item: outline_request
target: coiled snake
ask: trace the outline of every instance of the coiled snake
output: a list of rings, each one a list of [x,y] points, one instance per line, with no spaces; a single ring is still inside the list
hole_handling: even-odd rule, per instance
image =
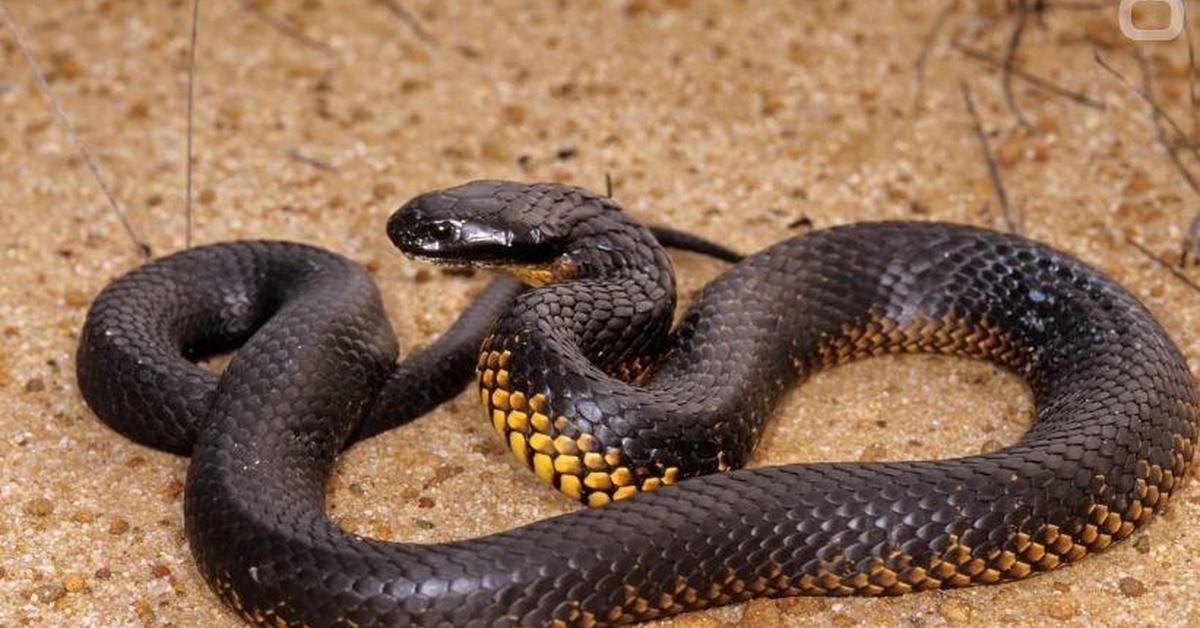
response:
[[[387,232],[403,253],[437,262],[501,267],[536,287],[523,292],[513,281],[495,281],[440,340],[396,366],[396,344],[373,283],[360,267],[324,250],[280,242],[232,242],[188,250],[132,271],[103,290],[89,312],[78,354],[78,380],[86,401],[107,424],[139,442],[192,456],[185,487],[186,535],[201,571],[221,598],[249,621],[274,625],[592,625],[643,620],[765,595],[882,595],[1014,580],[1079,559],[1127,536],[1163,507],[1191,462],[1200,405],[1186,362],[1146,309],[1117,284],[1072,257],[1022,238],[966,226],[913,222],[867,223],[822,230],[781,242],[741,261],[708,285],[673,328],[675,293],[672,267],[655,235],[606,199],[573,187],[480,181],[418,197],[393,214]],[[900,352],[954,353],[992,361],[1019,373],[1034,392],[1037,421],[1019,441],[992,453],[938,461],[795,465],[740,470],[783,391],[810,373],[865,356]],[[517,457],[549,484],[594,507],[481,538],[431,545],[389,544],[344,533],[323,512],[324,485],[337,453],[350,443],[417,416],[460,391],[473,366],[488,419]],[[186,359],[236,347],[238,351],[219,379]],[[677,232],[659,231],[664,240],[721,255],[721,249]]]

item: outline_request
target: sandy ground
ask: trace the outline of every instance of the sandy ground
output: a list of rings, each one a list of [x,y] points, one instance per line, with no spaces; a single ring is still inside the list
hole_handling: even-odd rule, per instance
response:
[[[1081,256],[1115,276],[1148,304],[1200,372],[1200,295],[1129,245],[1130,237],[1174,263],[1197,200],[1157,145],[1147,107],[1092,60],[1094,48],[1136,81],[1138,66],[1110,11],[1052,10],[1028,23],[1018,60],[1022,67],[1108,104],[1093,109],[1014,81],[1014,95],[1031,128],[1022,128],[1002,97],[999,73],[953,49],[952,37],[1000,57],[1015,20],[999,2],[959,3],[930,50],[923,93],[917,98],[915,63],[943,2],[723,2],[637,0],[589,3],[408,3],[437,42],[426,45],[378,2],[278,1],[256,2],[260,15],[231,2],[204,2],[199,53],[195,243],[264,235],[318,243],[367,263],[381,284],[404,350],[430,341],[482,285],[484,277],[446,276],[396,255],[382,232],[387,213],[417,192],[480,177],[567,181],[599,189],[611,172],[615,197],[637,216],[702,232],[748,252],[806,228],[881,218],[939,219],[1005,227],[959,88],[969,82],[1024,232]],[[89,299],[110,280],[140,261],[51,114],[7,34],[0,36],[0,471],[0,625],[237,625],[200,580],[183,539],[181,493],[186,460],[138,447],[105,428],[82,404],[73,377],[73,352]],[[140,235],[158,255],[183,247],[183,136],[189,2],[6,2]],[[1200,550],[1200,491],[1193,481],[1149,528],[1105,554],[1043,577],[1009,585],[891,599],[763,601],[691,615],[662,625],[694,626],[1027,624],[1200,625],[1200,598],[1194,582]],[[1031,403],[1019,381],[988,366],[943,358],[877,359],[818,376],[793,393],[766,436],[756,464],[826,460],[901,459],[969,454],[1014,440],[1029,420]],[[501,530],[578,507],[517,467],[467,396],[422,419],[350,450],[330,484],[332,514],[349,529],[385,539],[438,542]],[[1186,48],[1179,43],[1144,45],[1162,103],[1189,129]],[[721,265],[683,255],[677,259],[685,293],[694,293]],[[316,45],[284,36],[259,17],[264,14],[293,24]]]

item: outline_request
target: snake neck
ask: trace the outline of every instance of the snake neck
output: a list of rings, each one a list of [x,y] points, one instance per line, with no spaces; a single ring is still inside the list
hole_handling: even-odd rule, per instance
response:
[[[576,225],[559,268],[573,268],[573,276],[524,292],[483,342],[478,368],[480,398],[494,427],[516,457],[545,481],[571,497],[595,507],[674,480],[680,469],[666,466],[650,469],[635,465],[622,447],[622,437],[601,418],[621,415],[614,404],[636,406],[635,384],[651,370],[673,346],[671,328],[676,300],[672,263],[651,233],[616,211]]]
[[[559,355],[566,364],[582,365],[587,372],[593,369],[624,381],[631,381],[643,374],[654,359],[666,350],[676,302],[674,271],[669,257],[647,228],[638,225],[613,206],[614,211],[600,213],[571,227],[571,241],[559,258],[540,268],[549,274],[535,276],[533,282],[544,284],[519,296],[512,311],[497,323],[495,336],[525,339],[524,344],[543,347],[537,351]],[[514,274],[530,279],[529,272]]]

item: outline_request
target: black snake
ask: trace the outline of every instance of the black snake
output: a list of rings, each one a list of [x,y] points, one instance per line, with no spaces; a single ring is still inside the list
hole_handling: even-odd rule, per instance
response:
[[[111,426],[139,442],[192,456],[185,488],[186,530],[200,569],[219,596],[248,620],[269,625],[590,625],[636,621],[768,595],[884,595],[1018,579],[1098,552],[1149,521],[1179,484],[1192,458],[1200,403],[1185,360],[1147,310],[1114,282],[1074,258],[1023,238],[965,226],[925,222],[866,223],[821,230],[776,244],[738,263],[707,286],[674,327],[675,276],[657,237],[605,198],[572,187],[483,181],[420,196],[395,212],[387,232],[405,254],[440,262],[505,268],[535,288],[500,279],[488,287],[441,339],[396,366],[396,343],[372,281],[358,265],[319,249],[281,242],[233,242],[191,249],[137,269],[105,288],[89,311],[78,355],[78,380],[87,403]],[[991,453],[939,461],[793,465],[740,470],[783,391],[810,373],[862,357],[901,352],[951,353],[989,360],[1017,372],[1034,391],[1036,422],[1018,442]],[[434,545],[388,544],[343,532],[324,513],[324,487],[336,454],[350,443],[417,416],[460,391],[474,365],[487,418],[519,459],[562,493],[598,506],[485,537]],[[207,374],[188,359],[240,347],[222,376]],[[661,239],[728,257],[728,253],[679,232],[658,231]]]

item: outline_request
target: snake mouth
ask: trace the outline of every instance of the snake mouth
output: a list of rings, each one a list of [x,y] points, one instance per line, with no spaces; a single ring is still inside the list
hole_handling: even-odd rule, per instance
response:
[[[496,229],[482,228],[477,224],[458,219],[423,220],[414,212],[406,212],[402,209],[388,221],[388,234],[394,245],[405,254],[414,258],[441,264],[471,264],[508,256],[507,250],[511,248],[511,235]]]

